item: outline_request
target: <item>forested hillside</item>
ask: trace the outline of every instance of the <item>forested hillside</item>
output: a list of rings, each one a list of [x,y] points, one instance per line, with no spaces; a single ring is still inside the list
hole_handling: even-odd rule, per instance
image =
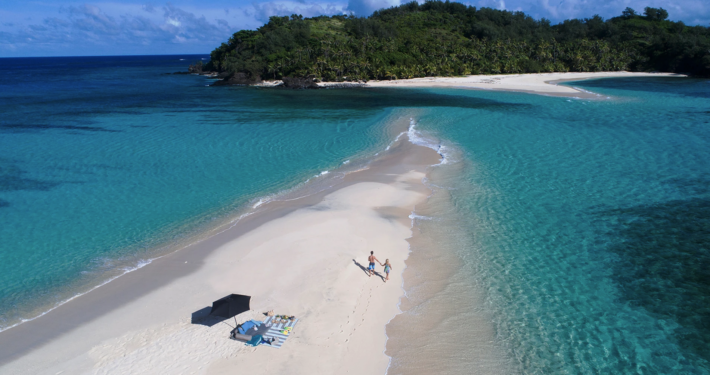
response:
[[[647,8],[642,15],[628,8],[618,17],[605,20],[598,16],[590,18],[567,20],[554,26],[546,19],[536,20],[522,13],[472,7],[454,2],[429,1],[420,5],[416,2],[378,11],[368,18],[341,16],[306,18],[296,15],[289,17],[271,17],[269,23],[256,30],[241,30],[211,53],[211,60],[203,69],[236,75],[251,81],[289,77],[313,77],[325,81],[351,81],[375,79],[400,79],[417,77],[504,73],[614,71],[620,70],[677,72],[710,77],[710,27],[692,26],[667,20],[669,14],[663,9]]]

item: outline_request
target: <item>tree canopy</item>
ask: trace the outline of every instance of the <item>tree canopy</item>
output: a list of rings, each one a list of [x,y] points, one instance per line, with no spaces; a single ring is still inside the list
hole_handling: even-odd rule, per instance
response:
[[[710,77],[710,28],[669,21],[667,11],[661,8],[646,7],[642,16],[628,7],[620,16],[605,20],[597,15],[590,18],[566,20],[556,25],[544,18],[537,20],[523,13],[468,6],[456,2],[428,1],[422,4],[414,2],[378,11],[366,18],[342,15],[307,18],[297,15],[286,17],[271,17],[268,23],[256,30],[240,30],[211,53],[211,61],[205,66],[206,70],[245,75],[255,80],[288,77],[313,77],[326,81],[350,81],[376,79],[396,79],[431,76],[446,76],[507,73],[613,71],[624,70],[677,72]]]

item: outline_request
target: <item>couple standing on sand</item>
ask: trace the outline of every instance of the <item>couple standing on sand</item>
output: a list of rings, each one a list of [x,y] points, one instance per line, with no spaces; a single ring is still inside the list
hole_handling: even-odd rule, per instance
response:
[[[369,264],[368,269],[370,278],[375,272],[375,261],[376,261],[382,266],[384,266],[384,271],[386,274],[385,282],[390,279],[389,278],[389,274],[392,268],[388,258],[383,265],[374,255],[374,251],[370,251],[372,252],[368,258]]]

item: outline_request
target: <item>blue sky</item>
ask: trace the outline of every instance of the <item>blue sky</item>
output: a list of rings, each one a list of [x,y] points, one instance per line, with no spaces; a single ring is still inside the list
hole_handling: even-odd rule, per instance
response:
[[[269,0],[215,0],[205,1],[173,0],[169,2],[144,0],[102,1],[44,0],[0,0],[0,57],[154,54],[207,53],[240,29],[253,29],[259,27],[273,15],[301,14],[307,17],[350,13],[366,16],[376,9],[400,4],[400,0],[297,0],[291,1]],[[569,18],[583,18],[598,14],[606,18],[618,15],[628,6],[642,13],[644,6],[661,7],[667,10],[672,20],[681,20],[690,25],[710,26],[710,0],[679,0],[673,1],[639,0],[474,0],[461,2],[473,6],[522,11],[536,18],[544,17],[556,22]]]

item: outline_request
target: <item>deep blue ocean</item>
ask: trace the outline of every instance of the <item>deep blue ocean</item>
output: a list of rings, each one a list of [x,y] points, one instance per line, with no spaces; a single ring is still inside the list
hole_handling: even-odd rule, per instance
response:
[[[416,223],[447,234],[441,249],[457,259],[456,288],[440,291],[438,298],[465,303],[468,287],[484,293],[485,307],[512,372],[536,374],[599,373],[710,373],[710,81],[701,79],[609,79],[567,83],[601,95],[597,101],[522,94],[446,89],[427,90],[339,89],[304,91],[234,87],[207,87],[213,81],[201,76],[165,74],[185,70],[187,65],[207,55],[0,59],[0,329],[6,328],[142,264],[168,246],[249,209],[264,199],[342,170],[383,150],[396,137],[391,119],[414,114],[418,130],[446,147],[448,160],[428,183],[447,191],[453,210],[427,213],[435,219]],[[468,366],[464,346],[462,355],[441,353],[440,373],[462,373]],[[465,325],[466,310],[459,314]]]

